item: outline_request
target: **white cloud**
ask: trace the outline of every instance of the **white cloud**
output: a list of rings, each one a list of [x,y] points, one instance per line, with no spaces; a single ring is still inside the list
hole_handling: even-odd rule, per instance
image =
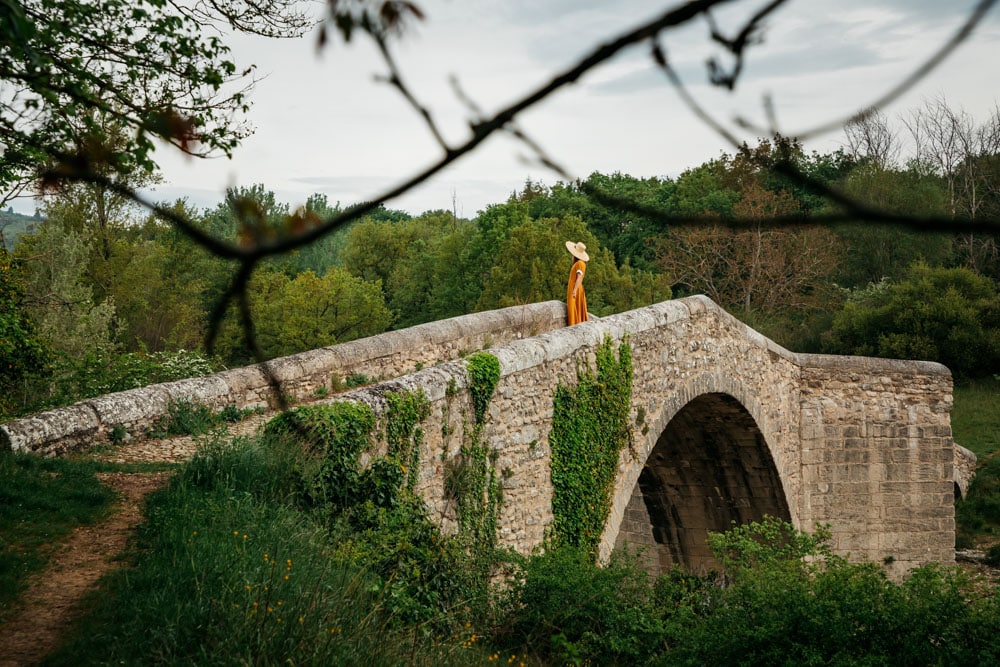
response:
[[[441,152],[419,118],[393,89],[372,79],[385,68],[362,38],[345,47],[338,40],[317,59],[313,36],[298,42],[270,42],[245,38],[234,41],[234,51],[240,61],[255,61],[268,77],[258,85],[250,120],[258,129],[232,160],[188,161],[172,158],[162,161],[167,182],[156,193],[165,199],[187,191],[195,204],[208,205],[228,186],[260,182],[295,207],[315,190],[345,204],[375,196],[439,159]],[[786,134],[853,112],[899,80],[960,24],[972,2],[946,2],[799,0],[768,19],[764,43],[749,52],[743,81],[734,95],[706,86],[704,60],[722,51],[709,43],[704,21],[663,36],[671,60],[705,106],[727,123],[738,112],[763,122],[762,96],[772,94]],[[465,140],[472,113],[454,93],[448,77],[456,76],[465,92],[488,114],[540,84],[615,33],[631,27],[671,5],[647,0],[615,3],[459,0],[440,2],[419,2],[429,16],[396,49],[406,80],[436,117],[450,143]],[[728,149],[724,142],[696,120],[649,61],[648,46],[640,46],[522,115],[518,123],[576,175],[620,171],[638,176],[675,175]],[[469,217],[488,204],[502,202],[528,178],[552,183],[557,176],[522,158],[527,149],[508,138],[497,136],[411,194],[387,204],[413,211],[451,207],[453,195],[460,212]],[[995,15],[942,69],[889,111],[893,113],[920,103],[921,97],[941,94],[975,114],[984,113],[997,101],[1000,21]],[[717,16],[722,29],[735,30],[746,17],[748,4],[735,3]],[[836,146],[841,138],[835,133],[813,144],[822,151]]]

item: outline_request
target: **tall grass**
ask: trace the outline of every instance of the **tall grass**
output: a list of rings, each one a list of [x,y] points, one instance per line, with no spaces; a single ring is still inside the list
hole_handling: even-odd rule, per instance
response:
[[[97,464],[59,459],[49,459],[0,452],[0,617],[26,585],[29,575],[44,568],[55,545],[79,525],[92,523],[106,514],[114,497],[114,493],[96,478]]]
[[[301,453],[290,446],[276,448],[260,439],[238,439],[231,445],[210,445],[175,477],[169,488],[152,497],[147,508],[148,520],[139,533],[130,567],[115,574],[89,602],[90,613],[70,642],[48,660],[49,665],[80,664],[80,656],[87,656],[86,664],[468,664],[471,647],[463,646],[461,637],[437,638],[427,626],[405,627],[394,621],[383,598],[385,587],[366,571],[345,565],[334,556],[336,544],[319,513],[298,508],[295,501]]]
[[[1000,380],[981,380],[957,385],[954,389],[954,408],[951,416],[954,438],[957,443],[971,450],[980,458],[987,457],[1000,450]]]
[[[993,380],[965,384],[955,387],[952,425],[955,442],[974,452],[979,459],[976,474],[965,499],[956,502],[956,544],[960,547],[989,547],[1000,542],[1000,382]]]

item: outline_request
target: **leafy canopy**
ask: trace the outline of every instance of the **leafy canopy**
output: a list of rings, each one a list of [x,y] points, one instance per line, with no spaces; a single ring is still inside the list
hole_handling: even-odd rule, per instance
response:
[[[227,26],[237,30],[275,36],[301,34],[311,23],[293,0],[263,3],[246,0],[206,0],[192,3],[157,0],[0,0],[0,137],[4,158],[0,166],[0,190],[9,191],[33,177],[37,169],[55,159],[62,170],[128,173],[152,170],[153,139],[161,139],[197,156],[219,151],[228,154],[249,131],[239,118],[248,110],[246,95],[253,82],[251,68],[239,70],[217,33],[205,30],[206,25]],[[122,150],[108,150],[107,126],[121,126],[132,138]]]

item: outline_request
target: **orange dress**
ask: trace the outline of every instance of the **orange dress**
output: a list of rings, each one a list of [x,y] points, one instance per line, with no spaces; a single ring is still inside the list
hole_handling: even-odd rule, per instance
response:
[[[568,311],[568,325],[574,325],[588,320],[586,300],[584,289],[582,283],[576,296],[573,295],[573,290],[578,274],[582,278],[586,270],[586,262],[577,259],[572,266],[569,277],[567,289],[567,296],[566,300]]]

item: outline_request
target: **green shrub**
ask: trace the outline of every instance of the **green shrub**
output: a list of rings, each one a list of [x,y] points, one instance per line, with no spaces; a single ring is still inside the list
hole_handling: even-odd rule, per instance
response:
[[[993,281],[963,268],[948,269],[916,264],[909,270],[904,279],[896,283],[883,282],[853,294],[835,318],[831,330],[824,335],[824,347],[828,352],[935,361],[945,364],[959,377],[987,377],[1000,370],[1000,295]]]
[[[110,577],[89,603],[90,611],[75,636],[46,664],[314,664],[413,664],[413,655],[430,664],[467,665],[471,654],[456,641],[441,641],[421,628],[402,627],[387,607],[390,591],[372,575],[333,556],[334,548],[321,515],[302,511],[289,501],[288,486],[302,448],[255,439],[207,447],[173,479],[169,489],[152,496],[129,566]]]
[[[969,536],[976,535],[982,538],[991,536],[995,539],[1000,536],[1000,456],[990,456],[981,459],[965,499],[956,502],[956,522],[960,534]]]
[[[175,352],[137,353],[111,353],[101,350],[94,350],[80,359],[63,359],[54,371],[55,382],[53,404],[69,404],[83,399],[160,383],[208,375],[221,367],[197,352],[181,350]]]
[[[996,599],[978,592],[961,570],[932,565],[914,570],[902,585],[890,582],[878,563],[852,563],[830,554],[823,531],[807,536],[782,523],[770,519],[760,524],[751,524],[712,539],[717,558],[726,563],[727,587],[718,590],[703,609],[690,609],[688,631],[673,635],[673,647],[667,656],[667,664],[887,664],[910,665],[941,664],[993,664],[1000,655],[1000,642],[996,633],[1000,626]]]
[[[158,419],[150,431],[150,435],[157,438],[164,438],[173,436],[196,435],[202,435],[207,433],[218,424],[219,420],[210,407],[195,401],[179,400],[171,400],[168,406],[168,413]]]
[[[504,608],[507,614],[497,641],[510,652],[524,649],[548,664],[638,665],[650,663],[666,649],[666,634],[661,609],[657,608],[649,576],[627,556],[616,557],[605,567],[596,565],[589,551],[581,547],[561,544],[527,560],[506,597]]]
[[[314,506],[331,506],[339,510],[359,500],[360,488],[359,456],[371,443],[371,432],[374,426],[374,413],[367,405],[343,402],[326,405],[303,406],[276,416],[265,426],[265,435],[271,442],[289,442],[298,445],[303,452],[300,467],[300,486],[304,500]]]

